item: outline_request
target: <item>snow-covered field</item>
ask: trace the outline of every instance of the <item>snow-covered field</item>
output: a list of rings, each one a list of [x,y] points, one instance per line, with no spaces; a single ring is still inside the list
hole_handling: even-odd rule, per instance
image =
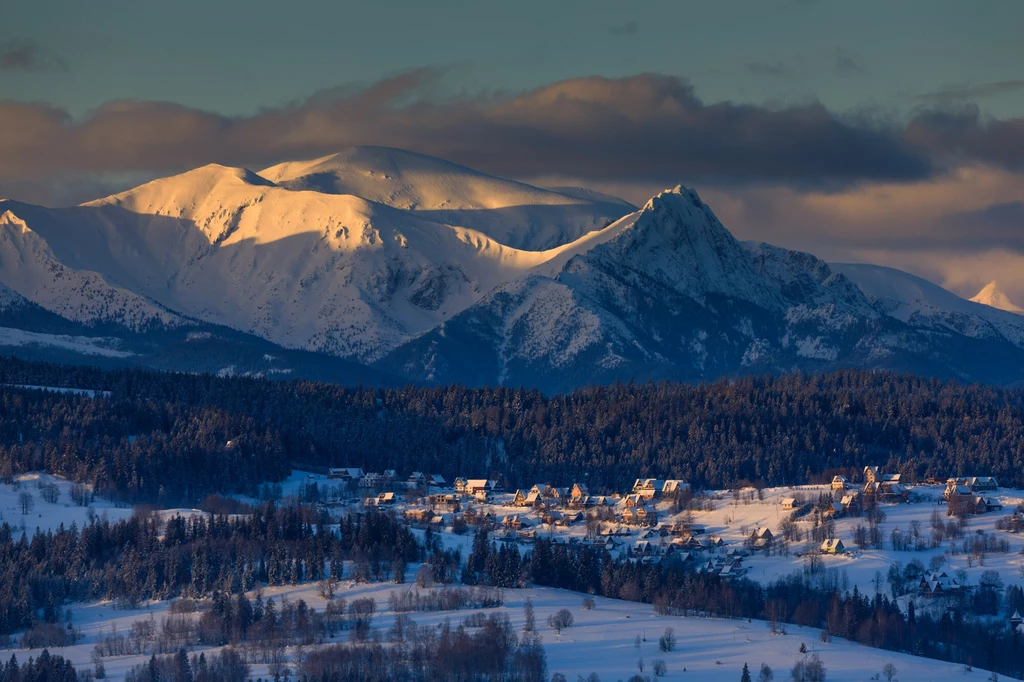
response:
[[[101,337],[94,337],[39,333],[7,327],[0,327],[0,346],[8,347],[39,346],[75,351],[82,354],[116,358],[123,358],[132,356],[131,352],[119,350],[115,347],[118,343],[117,339]]]
[[[771,634],[765,622],[659,616],[650,605],[596,597],[596,609],[583,610],[581,594],[545,588],[505,590],[505,610],[517,630],[523,626],[523,602],[532,599],[551,671],[573,676],[595,672],[603,679],[624,679],[637,671],[637,659],[644,658],[646,675],[657,658],[665,661],[669,679],[736,680],[745,662],[755,674],[763,662],[776,670],[776,679],[787,679],[789,670],[801,657],[800,644],[819,654],[828,669],[828,679],[837,682],[872,679],[886,663],[893,662],[903,680],[989,679],[986,671],[967,672],[962,666],[874,649],[837,639],[820,643],[818,630],[790,626],[786,635]],[[886,549],[861,551],[853,549],[853,528],[862,518],[836,519],[836,533],[853,551],[843,556],[823,556],[824,566],[847,572],[850,586],[872,593],[877,572],[884,577],[891,563],[919,559],[927,566],[933,556],[943,554],[949,546],[922,552],[894,552],[889,545],[889,533],[893,527],[908,529],[912,520],[921,521],[925,534],[942,487],[914,487],[914,503],[883,506],[887,518],[881,523]],[[128,517],[133,510],[96,499],[88,509],[72,504],[69,481],[41,473],[19,476],[15,485],[0,486],[0,519],[29,531],[86,522],[91,514],[106,515],[113,520]],[[739,547],[753,529],[767,526],[775,532],[788,511],[781,509],[781,500],[799,494],[812,501],[829,486],[767,489],[762,496],[717,493],[712,510],[693,513],[692,523],[704,525],[706,536],[720,536],[726,544],[719,552]],[[1021,584],[1024,538],[995,530],[996,521],[1024,500],[1024,492],[1001,489],[993,494],[1005,507],[1000,512],[970,517],[967,536],[983,530],[1011,543],[1009,554],[987,554],[983,566],[961,554],[949,555],[944,569],[951,574],[963,568],[974,585],[984,570],[998,570],[1006,584]],[[72,606],[73,621],[85,638],[74,646],[56,650],[78,666],[90,667],[93,647],[101,633],[127,632],[135,620],[153,618],[158,626],[170,602],[155,602],[136,610],[118,610],[108,602]],[[794,555],[806,549],[804,543],[792,543],[790,556],[754,554],[743,559],[748,577],[765,582],[802,569],[806,559]],[[349,600],[370,595],[379,605],[373,626],[383,634],[391,625],[396,615],[387,611],[388,597],[393,590],[420,589],[410,585],[345,583],[340,586],[339,595]],[[320,611],[326,604],[313,584],[266,588],[263,597],[302,599]],[[322,475],[296,471],[279,486],[282,496],[297,495],[305,485],[315,482],[322,491],[338,484]],[[121,679],[128,668],[147,659],[148,655],[105,658],[105,669],[112,680]],[[561,608],[571,609],[576,624],[558,636],[546,624],[548,615]],[[580,524],[568,527],[534,526],[539,535],[581,540],[587,530]],[[471,611],[411,613],[417,624],[442,623],[447,617],[456,625]],[[439,533],[445,545],[470,552],[472,534],[456,535],[446,528]],[[486,506],[499,522],[510,513],[532,518],[527,510],[506,505],[502,497],[500,503]],[[658,639],[666,627],[674,628],[678,645],[674,652],[659,652]],[[61,492],[56,504],[43,500],[40,485],[55,484]],[[23,491],[33,494],[34,508],[23,516],[18,499]],[[616,551],[623,553],[639,539],[640,529],[634,527]],[[659,505],[659,522],[670,523],[680,519],[663,503]],[[189,509],[162,510],[163,517],[203,513]],[[267,675],[267,666],[254,665],[253,676]],[[39,652],[15,650],[20,660]],[[655,535],[648,540],[655,544],[672,540]],[[811,523],[805,519],[798,523],[805,532]],[[638,634],[642,639],[639,651],[633,645]],[[416,566],[407,573],[410,583]],[[879,589],[889,592],[884,581]]]
[[[900,679],[930,682],[988,679],[989,673],[978,670],[967,672],[963,666],[874,649],[837,639],[825,644],[819,641],[819,630],[792,626],[785,635],[772,635],[763,621],[687,618],[657,615],[649,605],[595,597],[595,609],[583,610],[581,594],[545,588],[505,590],[505,606],[483,612],[506,611],[516,631],[524,626],[523,604],[528,597],[534,603],[537,623],[548,658],[549,672],[561,672],[571,678],[595,672],[604,680],[624,679],[637,672],[637,660],[643,658],[648,676],[655,659],[664,659],[668,673],[666,679],[737,680],[744,662],[756,673],[763,662],[774,668],[778,680],[788,679],[788,670],[801,658],[800,644],[821,655],[831,682],[852,682],[872,679],[887,662],[896,664]],[[90,667],[93,647],[101,633],[129,631],[134,620],[153,618],[158,626],[169,605],[163,601],[135,611],[115,610],[109,602],[73,607],[74,624],[82,630],[85,638],[74,646],[52,650],[71,660],[76,666]],[[388,595],[395,590],[420,588],[389,584],[357,585],[343,582],[339,595],[349,600],[372,596],[379,607],[373,627],[382,634],[393,624],[394,614],[387,611]],[[303,600],[320,611],[326,604],[312,585],[264,589],[264,598]],[[147,655],[104,658],[108,678],[119,681],[132,666],[148,660]],[[424,612],[410,614],[417,624],[441,623],[448,618],[455,626],[473,610],[443,612]],[[548,616],[563,608],[571,610],[576,623],[559,636],[546,624]],[[667,653],[659,651],[658,640],[667,626],[675,630],[677,649]],[[266,665],[253,665],[252,676],[268,675]],[[19,661],[40,652],[17,650]],[[634,647],[637,635],[642,639],[639,651]]]
[[[119,507],[106,500],[96,498],[86,507],[79,506],[72,501],[71,490],[73,484],[65,479],[47,474],[33,473],[17,476],[12,485],[0,485],[0,523],[9,523],[12,528],[23,529],[31,536],[38,528],[43,531],[55,529],[62,525],[67,528],[76,523],[79,528],[88,523],[90,516],[106,517],[113,521],[128,518],[133,512],[132,507]],[[45,501],[41,485],[56,485],[60,492],[56,503]],[[20,497],[24,492],[32,496],[31,510],[23,515]]]

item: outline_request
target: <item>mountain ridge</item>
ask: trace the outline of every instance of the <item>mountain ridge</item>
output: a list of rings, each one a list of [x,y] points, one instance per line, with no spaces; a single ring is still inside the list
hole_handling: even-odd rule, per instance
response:
[[[534,385],[555,392],[590,383],[653,379],[694,380],[747,373],[858,367],[907,369],[999,383],[1017,382],[1024,363],[1024,317],[966,300],[915,276],[870,265],[829,264],[810,254],[761,243],[737,241],[694,190],[679,186],[655,195],[640,209],[588,193],[560,193],[490,176],[437,159],[386,148],[355,148],[317,160],[280,164],[260,172],[211,164],[76,207],[50,209],[3,200],[0,208],[0,305],[30,304],[69,322],[72,335],[113,337],[112,347],[134,348],[145,335],[147,355],[163,333],[171,340],[213,326],[238,331],[250,346],[260,337],[280,349],[326,354],[412,381]]]

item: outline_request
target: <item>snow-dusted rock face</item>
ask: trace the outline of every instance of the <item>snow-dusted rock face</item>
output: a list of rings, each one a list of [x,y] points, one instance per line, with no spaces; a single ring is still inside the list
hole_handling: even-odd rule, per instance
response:
[[[574,189],[548,190],[488,175],[436,158],[392,148],[364,146],[356,147],[312,161],[283,163],[261,171],[260,176],[289,189],[358,196],[367,200],[410,211],[431,221],[473,229],[509,247],[535,251],[553,248],[572,242],[587,233],[601,228],[636,209],[627,202],[611,197]]]
[[[590,248],[569,247],[561,259],[553,259],[524,277],[503,285],[443,326],[405,344],[382,361],[386,368],[425,380],[537,386],[549,390],[562,390],[588,383],[669,378],[691,380],[751,372],[827,369],[841,367],[889,368],[997,381],[1019,380],[1023,343],[1006,336],[983,337],[968,329],[943,328],[944,334],[904,319],[860,289],[852,278],[812,255],[767,245],[737,242],[693,191],[679,187],[655,197],[638,213],[606,229],[608,237],[593,235]],[[979,360],[984,345],[992,362]]]
[[[252,349],[254,371],[281,372],[289,368],[260,361],[284,348],[342,358],[411,380],[539,386],[550,391],[615,380],[700,379],[741,373],[854,366],[904,369],[987,381],[1016,382],[1024,364],[1024,317],[967,301],[913,276],[870,266],[831,266],[810,254],[735,239],[694,191],[681,187],[660,193],[639,210],[610,198],[578,191],[548,191],[485,175],[429,157],[381,148],[356,148],[324,159],[276,166],[260,173],[212,164],[77,207],[51,210],[10,201],[0,201],[0,324],[15,329],[25,318],[37,325],[24,331],[90,338],[142,335],[145,348],[133,342],[115,348],[133,357],[160,355],[160,367],[196,369],[186,361],[195,347],[218,359],[215,343],[229,329],[246,336],[229,341]],[[273,343],[257,353],[252,338]],[[202,368],[223,369],[212,360]]]

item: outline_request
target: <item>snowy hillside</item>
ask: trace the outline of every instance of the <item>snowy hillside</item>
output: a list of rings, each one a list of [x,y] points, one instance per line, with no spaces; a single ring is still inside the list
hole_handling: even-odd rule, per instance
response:
[[[980,303],[964,299],[928,281],[905,272],[881,266],[862,264],[833,264],[833,268],[847,276],[869,297],[878,310],[913,327],[924,329],[941,329],[977,339],[991,339],[1005,341],[1017,347],[1024,347],[1024,317]]]
[[[547,190],[491,176],[439,159],[398,149],[366,146],[350,148],[336,154],[309,161],[284,163],[261,171],[260,175],[286,188],[357,196],[375,202],[411,211],[432,221],[474,229],[508,246],[530,250],[543,250],[566,244],[591,231],[602,228],[636,208],[614,197],[577,189]]]
[[[580,384],[667,378],[693,380],[753,371],[782,371],[850,366],[900,369],[963,377],[996,377],[1008,364],[985,368],[961,350],[978,340],[997,343],[989,357],[1012,360],[1007,376],[1018,377],[1012,363],[1024,358],[1018,336],[945,328],[946,338],[926,337],[918,325],[877,306],[844,271],[838,271],[811,255],[762,244],[740,244],[691,189],[678,188],[657,195],[639,212],[572,245],[525,276],[505,284],[450,321],[394,351],[382,363],[392,371],[429,381],[538,385],[547,390],[565,390]],[[967,307],[981,307],[957,298]]]
[[[967,301],[912,275],[873,266],[830,266],[811,254],[736,240],[694,191],[680,187],[660,193],[638,211],[621,201],[580,190],[549,191],[489,176],[439,160],[393,149],[355,148],[315,161],[280,164],[262,173],[211,164],[81,206],[54,210],[3,200],[0,207],[0,326],[53,336],[8,338],[7,349],[51,347],[96,358],[96,343],[76,349],[66,337],[125,338],[126,343],[104,342],[103,348],[149,357],[172,338],[177,346],[156,366],[192,370],[184,335],[208,332],[209,325],[266,340],[276,347],[327,354],[412,380],[535,385],[551,391],[616,380],[674,379],[697,380],[750,372],[830,369],[843,366],[896,369],[1000,383],[1024,381],[1024,316]],[[26,328],[12,310],[32,304],[35,324]],[[217,360],[201,367],[226,372],[234,363]],[[131,335],[145,335],[145,350],[126,342]],[[256,362],[247,371],[274,371]]]

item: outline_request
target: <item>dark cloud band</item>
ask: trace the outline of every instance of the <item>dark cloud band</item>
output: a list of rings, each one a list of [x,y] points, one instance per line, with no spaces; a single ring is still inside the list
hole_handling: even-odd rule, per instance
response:
[[[841,117],[817,103],[775,109],[727,102],[705,105],[683,79],[650,73],[622,79],[584,78],[562,81],[519,94],[437,99],[432,90],[439,73],[428,68],[389,79],[362,90],[321,93],[298,105],[263,111],[249,117],[227,117],[170,103],[126,101],[107,104],[83,120],[75,121],[59,108],[0,100],[0,183],[49,180],[61,174],[147,171],[161,174],[212,162],[255,167],[283,160],[322,155],[353,144],[389,145],[427,153],[498,174],[525,177],[559,175],[594,180],[636,180],[738,183],[763,182],[816,186],[845,185],[871,180],[898,181],[930,178],[952,160],[984,161],[1019,168],[1024,160],[1024,120],[983,121],[976,110],[921,112],[905,126]]]

